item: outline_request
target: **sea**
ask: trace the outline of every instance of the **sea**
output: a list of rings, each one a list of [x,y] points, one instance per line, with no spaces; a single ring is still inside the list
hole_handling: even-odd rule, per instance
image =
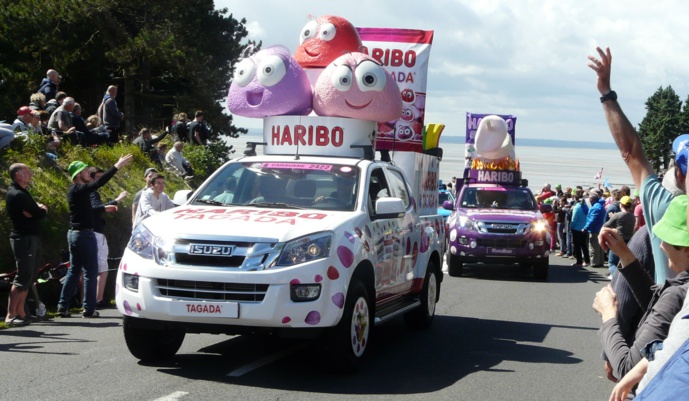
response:
[[[533,139],[527,138],[517,138],[515,146],[515,154],[520,163],[523,178],[528,180],[529,187],[534,192],[540,191],[547,182],[554,188],[559,183],[563,189],[580,185],[585,188],[596,187],[605,185],[614,189],[624,185],[629,186],[633,191],[635,187],[629,170],[612,139],[608,142],[589,142]],[[443,150],[443,157],[440,163],[440,178],[444,183],[450,182],[453,176],[461,177],[464,169],[464,158],[465,150],[464,137],[448,136],[440,138],[440,146]],[[227,143],[233,145],[234,156],[242,155],[247,141],[262,142],[261,130],[250,128],[248,133],[237,138],[226,139]],[[601,179],[595,178],[602,168]],[[260,154],[260,146],[256,152]]]

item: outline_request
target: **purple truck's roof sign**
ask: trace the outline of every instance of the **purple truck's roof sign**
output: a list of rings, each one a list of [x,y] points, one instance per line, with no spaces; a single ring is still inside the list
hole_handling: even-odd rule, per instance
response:
[[[520,185],[521,181],[521,171],[505,170],[469,170],[469,182],[474,183],[489,183],[507,185]]]

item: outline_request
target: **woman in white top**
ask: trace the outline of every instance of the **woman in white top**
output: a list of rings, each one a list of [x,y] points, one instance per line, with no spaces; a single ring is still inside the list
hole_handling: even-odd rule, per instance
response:
[[[137,207],[136,218],[134,224],[134,228],[143,220],[152,215],[175,207],[175,205],[164,191],[165,187],[164,176],[157,174],[151,177],[152,187],[147,189],[142,193],[140,201]]]

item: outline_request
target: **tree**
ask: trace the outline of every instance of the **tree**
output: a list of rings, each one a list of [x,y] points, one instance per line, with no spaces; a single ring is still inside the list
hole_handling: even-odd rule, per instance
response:
[[[213,136],[222,135],[236,136],[245,130],[233,127],[231,116],[224,114],[220,102],[226,95],[230,82],[233,64],[246,46],[239,43],[247,36],[245,20],[237,21],[227,9],[215,10],[213,0],[183,0],[151,1],[121,0],[17,0],[0,11],[0,53],[4,55],[0,60],[0,116],[11,117],[20,105],[27,104],[29,95],[34,92],[47,69],[54,68],[64,76],[61,88],[80,102],[87,114],[95,112],[108,85],[117,84],[120,88],[118,101],[126,116],[127,130],[132,132],[141,126],[161,127],[170,120],[174,111],[186,111],[189,115],[198,109],[204,110],[205,119],[214,127]]]
[[[688,95],[687,100],[684,101],[681,114],[680,115],[680,129],[679,133],[689,133],[689,97]]]
[[[661,86],[645,103],[647,114],[639,125],[638,132],[641,140],[645,155],[651,163],[653,168],[657,173],[668,168],[672,156],[672,142],[681,130],[681,117],[682,102],[670,85],[665,89]]]

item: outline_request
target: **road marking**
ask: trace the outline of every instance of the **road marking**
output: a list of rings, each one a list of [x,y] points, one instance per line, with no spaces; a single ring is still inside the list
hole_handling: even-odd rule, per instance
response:
[[[269,355],[243,366],[236,369],[232,371],[225,376],[229,377],[239,377],[254,370],[269,364],[305,348],[310,344],[308,342],[304,342],[291,347],[284,350],[275,354]]]
[[[171,394],[154,400],[152,401],[174,401],[178,400],[182,397],[189,394],[188,392],[181,391],[177,391]]]

